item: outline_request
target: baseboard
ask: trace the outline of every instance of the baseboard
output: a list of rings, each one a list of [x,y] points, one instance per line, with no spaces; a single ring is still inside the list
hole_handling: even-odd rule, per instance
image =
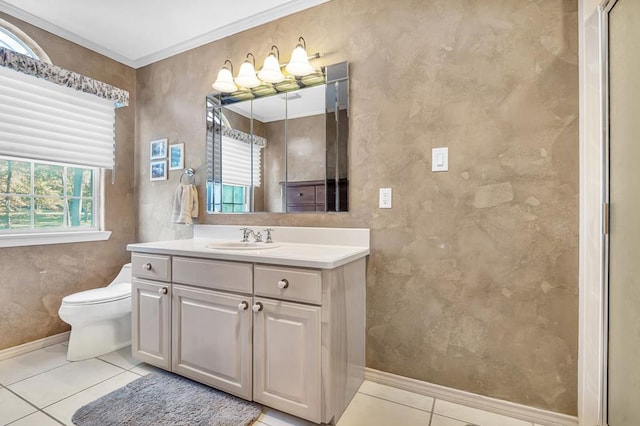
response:
[[[8,348],[0,351],[0,361],[24,354],[30,352],[49,346],[64,342],[69,340],[70,330],[59,334],[47,337],[31,342],[26,343],[18,346]]]
[[[489,397],[446,387],[385,372],[369,368],[365,368],[365,379],[370,381],[427,396],[448,401],[475,408],[547,426],[578,426],[578,421],[577,417],[566,415]]]

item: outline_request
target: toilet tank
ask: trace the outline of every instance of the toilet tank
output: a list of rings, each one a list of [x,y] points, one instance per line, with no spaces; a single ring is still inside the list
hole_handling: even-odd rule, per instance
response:
[[[120,271],[113,281],[109,284],[109,286],[121,283],[131,283],[132,278],[131,271],[131,263],[128,263],[124,265]]]

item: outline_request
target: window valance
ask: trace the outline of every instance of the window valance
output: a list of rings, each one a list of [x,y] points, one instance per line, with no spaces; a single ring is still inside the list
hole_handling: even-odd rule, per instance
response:
[[[129,103],[129,92],[91,78],[39,60],[18,53],[5,48],[0,47],[0,66],[15,70],[25,74],[40,78],[59,85],[64,86],[105,99],[113,101],[115,108],[127,106]]]

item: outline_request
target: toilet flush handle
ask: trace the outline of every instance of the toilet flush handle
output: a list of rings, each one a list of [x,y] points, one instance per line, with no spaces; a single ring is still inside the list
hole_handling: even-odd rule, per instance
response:
[[[152,268],[152,267],[151,263],[147,263],[143,265],[143,269],[148,270],[146,271],[150,271]]]
[[[159,289],[159,294],[164,295],[166,295],[168,293],[168,289],[167,287],[163,287]]]

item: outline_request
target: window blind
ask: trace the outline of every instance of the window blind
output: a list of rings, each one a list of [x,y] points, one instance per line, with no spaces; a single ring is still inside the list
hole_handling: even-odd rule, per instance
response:
[[[261,184],[261,148],[255,144],[238,140],[222,135],[221,172],[222,183],[228,184],[259,187]]]
[[[4,67],[0,67],[0,154],[28,159],[51,161],[112,169],[115,161],[115,109],[112,101],[71,88],[63,86]]]

